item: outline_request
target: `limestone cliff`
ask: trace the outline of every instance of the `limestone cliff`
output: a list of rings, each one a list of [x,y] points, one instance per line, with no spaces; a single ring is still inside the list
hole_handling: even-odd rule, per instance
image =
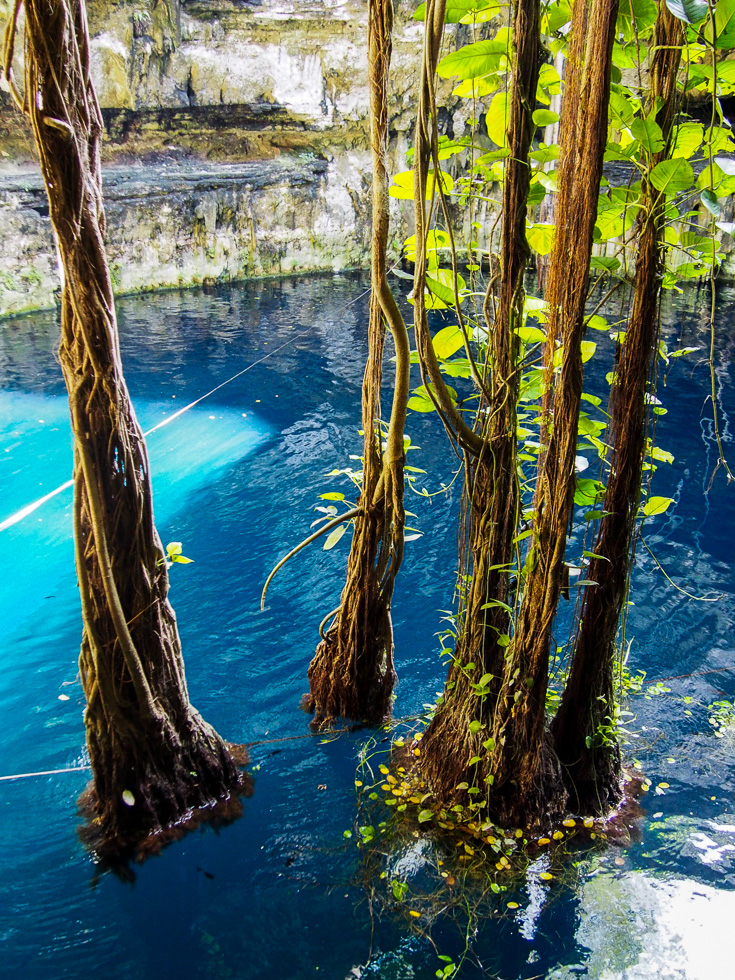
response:
[[[126,291],[212,280],[310,270],[333,270],[367,263],[368,249],[370,155],[367,141],[366,0],[88,0],[95,83],[103,110],[106,133],[104,150],[109,249],[119,291]],[[0,91],[0,315],[50,305],[58,282],[50,228],[28,128],[5,91]],[[398,0],[391,92],[391,128],[394,169],[404,169],[420,48],[421,25],[411,19],[413,0]],[[0,0],[0,21],[8,15],[11,2]]]

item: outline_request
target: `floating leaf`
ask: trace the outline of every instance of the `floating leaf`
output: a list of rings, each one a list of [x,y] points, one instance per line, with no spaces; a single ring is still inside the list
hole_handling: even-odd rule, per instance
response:
[[[345,499],[344,494],[337,492],[329,492],[320,495],[320,499],[329,500],[341,501]]]

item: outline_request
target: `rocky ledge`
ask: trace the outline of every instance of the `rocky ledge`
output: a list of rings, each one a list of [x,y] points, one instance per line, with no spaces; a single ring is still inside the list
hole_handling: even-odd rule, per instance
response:
[[[103,174],[108,233],[107,247],[116,291],[122,293],[244,278],[314,271],[334,271],[365,265],[369,254],[369,189],[366,185],[367,161],[365,151],[343,154],[331,161],[304,156],[238,164],[220,164],[164,162],[106,168]],[[53,306],[60,281],[43,183],[38,170],[27,167],[0,171],[0,240],[3,254],[0,269],[0,316]]]

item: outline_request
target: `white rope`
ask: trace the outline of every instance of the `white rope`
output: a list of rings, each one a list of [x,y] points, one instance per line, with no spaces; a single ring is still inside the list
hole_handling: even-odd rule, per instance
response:
[[[85,771],[90,769],[89,765],[70,767],[60,769],[11,775],[0,776],[0,781],[8,781],[22,779],[32,777],[47,776],[70,772]]]
[[[293,336],[277,348],[269,352],[232,376],[143,433],[145,438],[170,423],[218,391],[239,378],[253,368],[291,344],[312,332],[312,328],[307,328]],[[64,483],[49,493],[19,510],[1,522],[0,527],[1,532],[20,522],[54,497],[73,486],[73,480],[69,480]],[[370,292],[369,287],[340,309],[335,316],[352,306]]]

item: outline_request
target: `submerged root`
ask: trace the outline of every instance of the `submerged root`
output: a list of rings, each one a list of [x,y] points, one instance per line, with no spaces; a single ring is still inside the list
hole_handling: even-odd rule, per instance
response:
[[[235,820],[242,811],[241,797],[252,795],[252,779],[240,769],[250,760],[245,746],[223,743],[194,712],[185,736],[172,737],[171,731],[163,740],[148,740],[136,745],[123,745],[119,739],[107,735],[100,743],[88,732],[88,741],[95,777],[79,798],[78,808],[88,821],[79,830],[79,836],[98,863],[115,870],[133,861],[141,862],[189,831],[206,823],[222,826]]]

